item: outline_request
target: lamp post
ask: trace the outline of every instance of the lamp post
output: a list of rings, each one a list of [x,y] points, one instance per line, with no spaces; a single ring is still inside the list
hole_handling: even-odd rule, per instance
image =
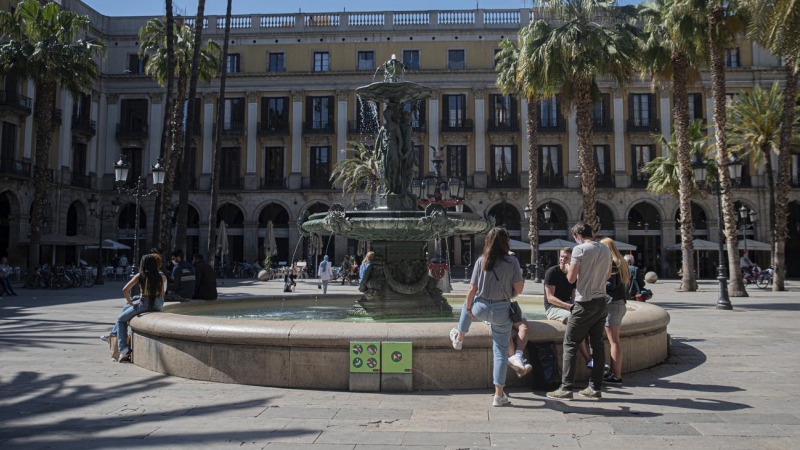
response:
[[[98,213],[97,210],[97,204],[99,203],[99,199],[94,194],[87,200],[89,207],[90,216],[97,218],[100,222],[99,237],[97,261],[96,265],[97,271],[97,275],[95,280],[95,284],[104,285],[104,271],[102,263],[103,231],[103,226],[104,220],[112,218],[117,214],[121,203],[117,198],[111,202],[112,207],[112,211],[105,211],[105,207],[103,205]]]
[[[755,235],[755,224],[757,220],[757,214],[754,210],[750,210],[747,206],[743,205],[738,209],[742,231],[742,235],[744,240],[744,250],[747,254],[747,241],[746,228],[753,228]],[[750,223],[746,223],[748,218]]]
[[[723,246],[724,236],[722,201],[722,196],[731,191],[733,185],[738,184],[741,177],[742,163],[733,155],[725,167],[720,167],[719,170],[728,169],[731,181],[731,185],[723,186],[719,178],[713,182],[706,183],[707,163],[695,157],[692,166],[696,183],[700,188],[704,188],[711,194],[717,196],[718,213],[719,247],[718,273],[717,278],[719,282],[718,297],[716,308],[724,310],[733,310],[728,293],[727,279],[725,275],[724,256],[723,258],[724,250]]]
[[[455,177],[446,180],[442,177],[441,170],[444,160],[443,150],[431,146],[433,155],[431,159],[434,165],[435,175],[424,179],[412,179],[411,190],[412,194],[416,196],[418,205],[423,208],[432,203],[439,203],[445,208],[455,207],[456,212],[463,212],[463,205],[465,197],[465,193],[466,181]]]
[[[532,259],[534,267],[534,283],[541,283],[540,271],[541,265],[541,255],[538,248],[539,244],[539,222],[550,223],[551,213],[551,208],[546,204],[542,210],[542,217],[537,216],[537,222],[529,225],[535,227],[536,243],[532,250]],[[529,205],[525,207],[524,212],[525,218],[530,222],[532,211]]]
[[[143,178],[139,174],[135,186],[131,188],[125,188],[123,185],[127,179],[128,173],[130,166],[126,159],[125,155],[120,155],[120,159],[114,164],[115,173],[115,177],[117,184],[117,189],[121,194],[133,196],[135,199],[135,206],[136,210],[135,219],[135,228],[134,257],[132,263],[132,273],[134,273],[139,260],[139,225],[140,203],[141,198],[152,195],[158,194],[158,187],[164,182],[165,170],[160,159],[158,159],[156,164],[151,167],[153,179],[154,188],[147,188]]]

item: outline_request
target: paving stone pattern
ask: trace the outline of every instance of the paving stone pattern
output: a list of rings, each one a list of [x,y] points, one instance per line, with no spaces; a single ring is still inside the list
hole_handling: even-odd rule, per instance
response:
[[[800,282],[789,282],[790,292],[774,293],[751,288],[749,298],[733,298],[734,311],[716,311],[716,283],[701,281],[699,293],[676,293],[676,281],[662,281],[650,286],[655,295],[651,302],[667,309],[671,315],[672,354],[664,365],[624,376],[624,386],[604,389],[602,401],[576,400],[565,403],[546,400],[542,392],[511,389],[512,407],[492,408],[490,390],[475,390],[393,394],[281,389],[209,383],[164,376],[127,364],[112,363],[107,347],[97,336],[107,333],[122,304],[120,283],[61,291],[19,289],[20,296],[0,298],[0,449],[53,449],[68,450],[121,449],[291,449],[336,450],[552,448],[679,449],[800,449],[800,326]],[[219,287],[222,296],[281,294],[282,282],[227,281]],[[298,292],[317,293],[315,281],[298,281]],[[542,286],[528,281],[525,292],[539,295]],[[328,289],[356,293],[356,287],[333,285]],[[466,292],[464,282],[454,282],[455,292]]]

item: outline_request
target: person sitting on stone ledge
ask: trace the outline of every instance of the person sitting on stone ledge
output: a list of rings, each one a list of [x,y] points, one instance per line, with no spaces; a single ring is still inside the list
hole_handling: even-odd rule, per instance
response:
[[[171,259],[174,266],[172,270],[172,283],[168,287],[166,301],[176,301],[180,302],[189,301],[195,293],[195,269],[193,265],[184,259],[184,252],[180,249],[174,249],[171,254]]]

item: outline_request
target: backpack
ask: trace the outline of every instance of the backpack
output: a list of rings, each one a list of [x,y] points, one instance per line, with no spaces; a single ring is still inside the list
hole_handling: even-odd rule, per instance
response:
[[[526,347],[529,355],[529,360],[532,366],[531,372],[533,377],[532,386],[533,391],[547,391],[555,389],[561,384],[561,370],[559,368],[555,342],[541,343],[528,342]]]

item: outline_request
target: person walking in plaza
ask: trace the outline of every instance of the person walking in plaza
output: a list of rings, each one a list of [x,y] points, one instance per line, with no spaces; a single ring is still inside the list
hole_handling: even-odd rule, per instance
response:
[[[566,324],[571,314],[571,309],[574,302],[574,297],[576,285],[568,281],[567,274],[569,263],[573,250],[571,247],[563,247],[559,252],[559,261],[558,265],[550,267],[545,273],[544,282],[544,297],[545,315],[548,320],[554,320]],[[579,347],[579,351],[583,357],[590,371],[593,367],[593,361],[588,349],[588,345],[586,340],[581,340]]]
[[[626,302],[631,280],[628,265],[611,238],[605,237],[600,242],[608,247],[612,255],[612,264],[611,275],[607,281],[606,292],[610,298],[607,306],[608,310],[605,327],[610,347],[610,370],[604,375],[603,382],[609,384],[622,385],[621,373],[623,352],[620,342],[620,332],[622,320],[626,313]]]
[[[507,355],[513,325],[510,316],[510,300],[522,292],[524,285],[521,269],[517,258],[509,255],[509,236],[507,230],[501,227],[495,227],[487,234],[482,255],[477,259],[469,285],[458,328],[451,331],[450,337],[455,347],[463,340],[472,320],[486,321],[491,325],[494,357],[493,366],[493,383],[495,387],[493,406],[504,406],[511,403],[504,391],[508,365],[510,359],[521,361],[523,348],[519,348],[511,358]]]
[[[0,263],[0,283],[2,287],[6,294],[13,296],[19,296],[14,290],[12,286],[9,278],[13,272],[13,269],[9,266],[7,257],[3,257]]]
[[[151,254],[146,254],[142,258],[139,266],[140,270],[123,288],[122,292],[130,308],[125,308],[116,321],[117,343],[119,351],[118,362],[130,361],[130,348],[127,342],[129,320],[142,313],[154,310],[154,305],[163,300],[167,281],[165,276],[159,272],[157,257]],[[132,288],[138,284],[141,294],[135,303],[130,294]]]
[[[612,258],[610,249],[595,240],[594,231],[591,225],[585,222],[579,222],[571,230],[574,239],[578,245],[574,247],[567,275],[568,282],[576,283],[575,301],[568,321],[563,342],[563,374],[561,386],[557,390],[546,393],[547,397],[552,399],[567,400],[573,398],[573,388],[576,368],[575,364],[577,347],[582,340],[589,336],[594,363],[589,384],[586,389],[579,392],[582,396],[593,399],[602,398],[601,392],[605,360],[603,334],[607,314],[606,291],[606,282],[611,274]]]
[[[320,264],[318,270],[318,275],[321,281],[321,286],[323,290],[323,294],[327,294],[327,290],[329,281],[331,277],[332,271],[331,266],[328,255],[325,255],[322,262]]]

